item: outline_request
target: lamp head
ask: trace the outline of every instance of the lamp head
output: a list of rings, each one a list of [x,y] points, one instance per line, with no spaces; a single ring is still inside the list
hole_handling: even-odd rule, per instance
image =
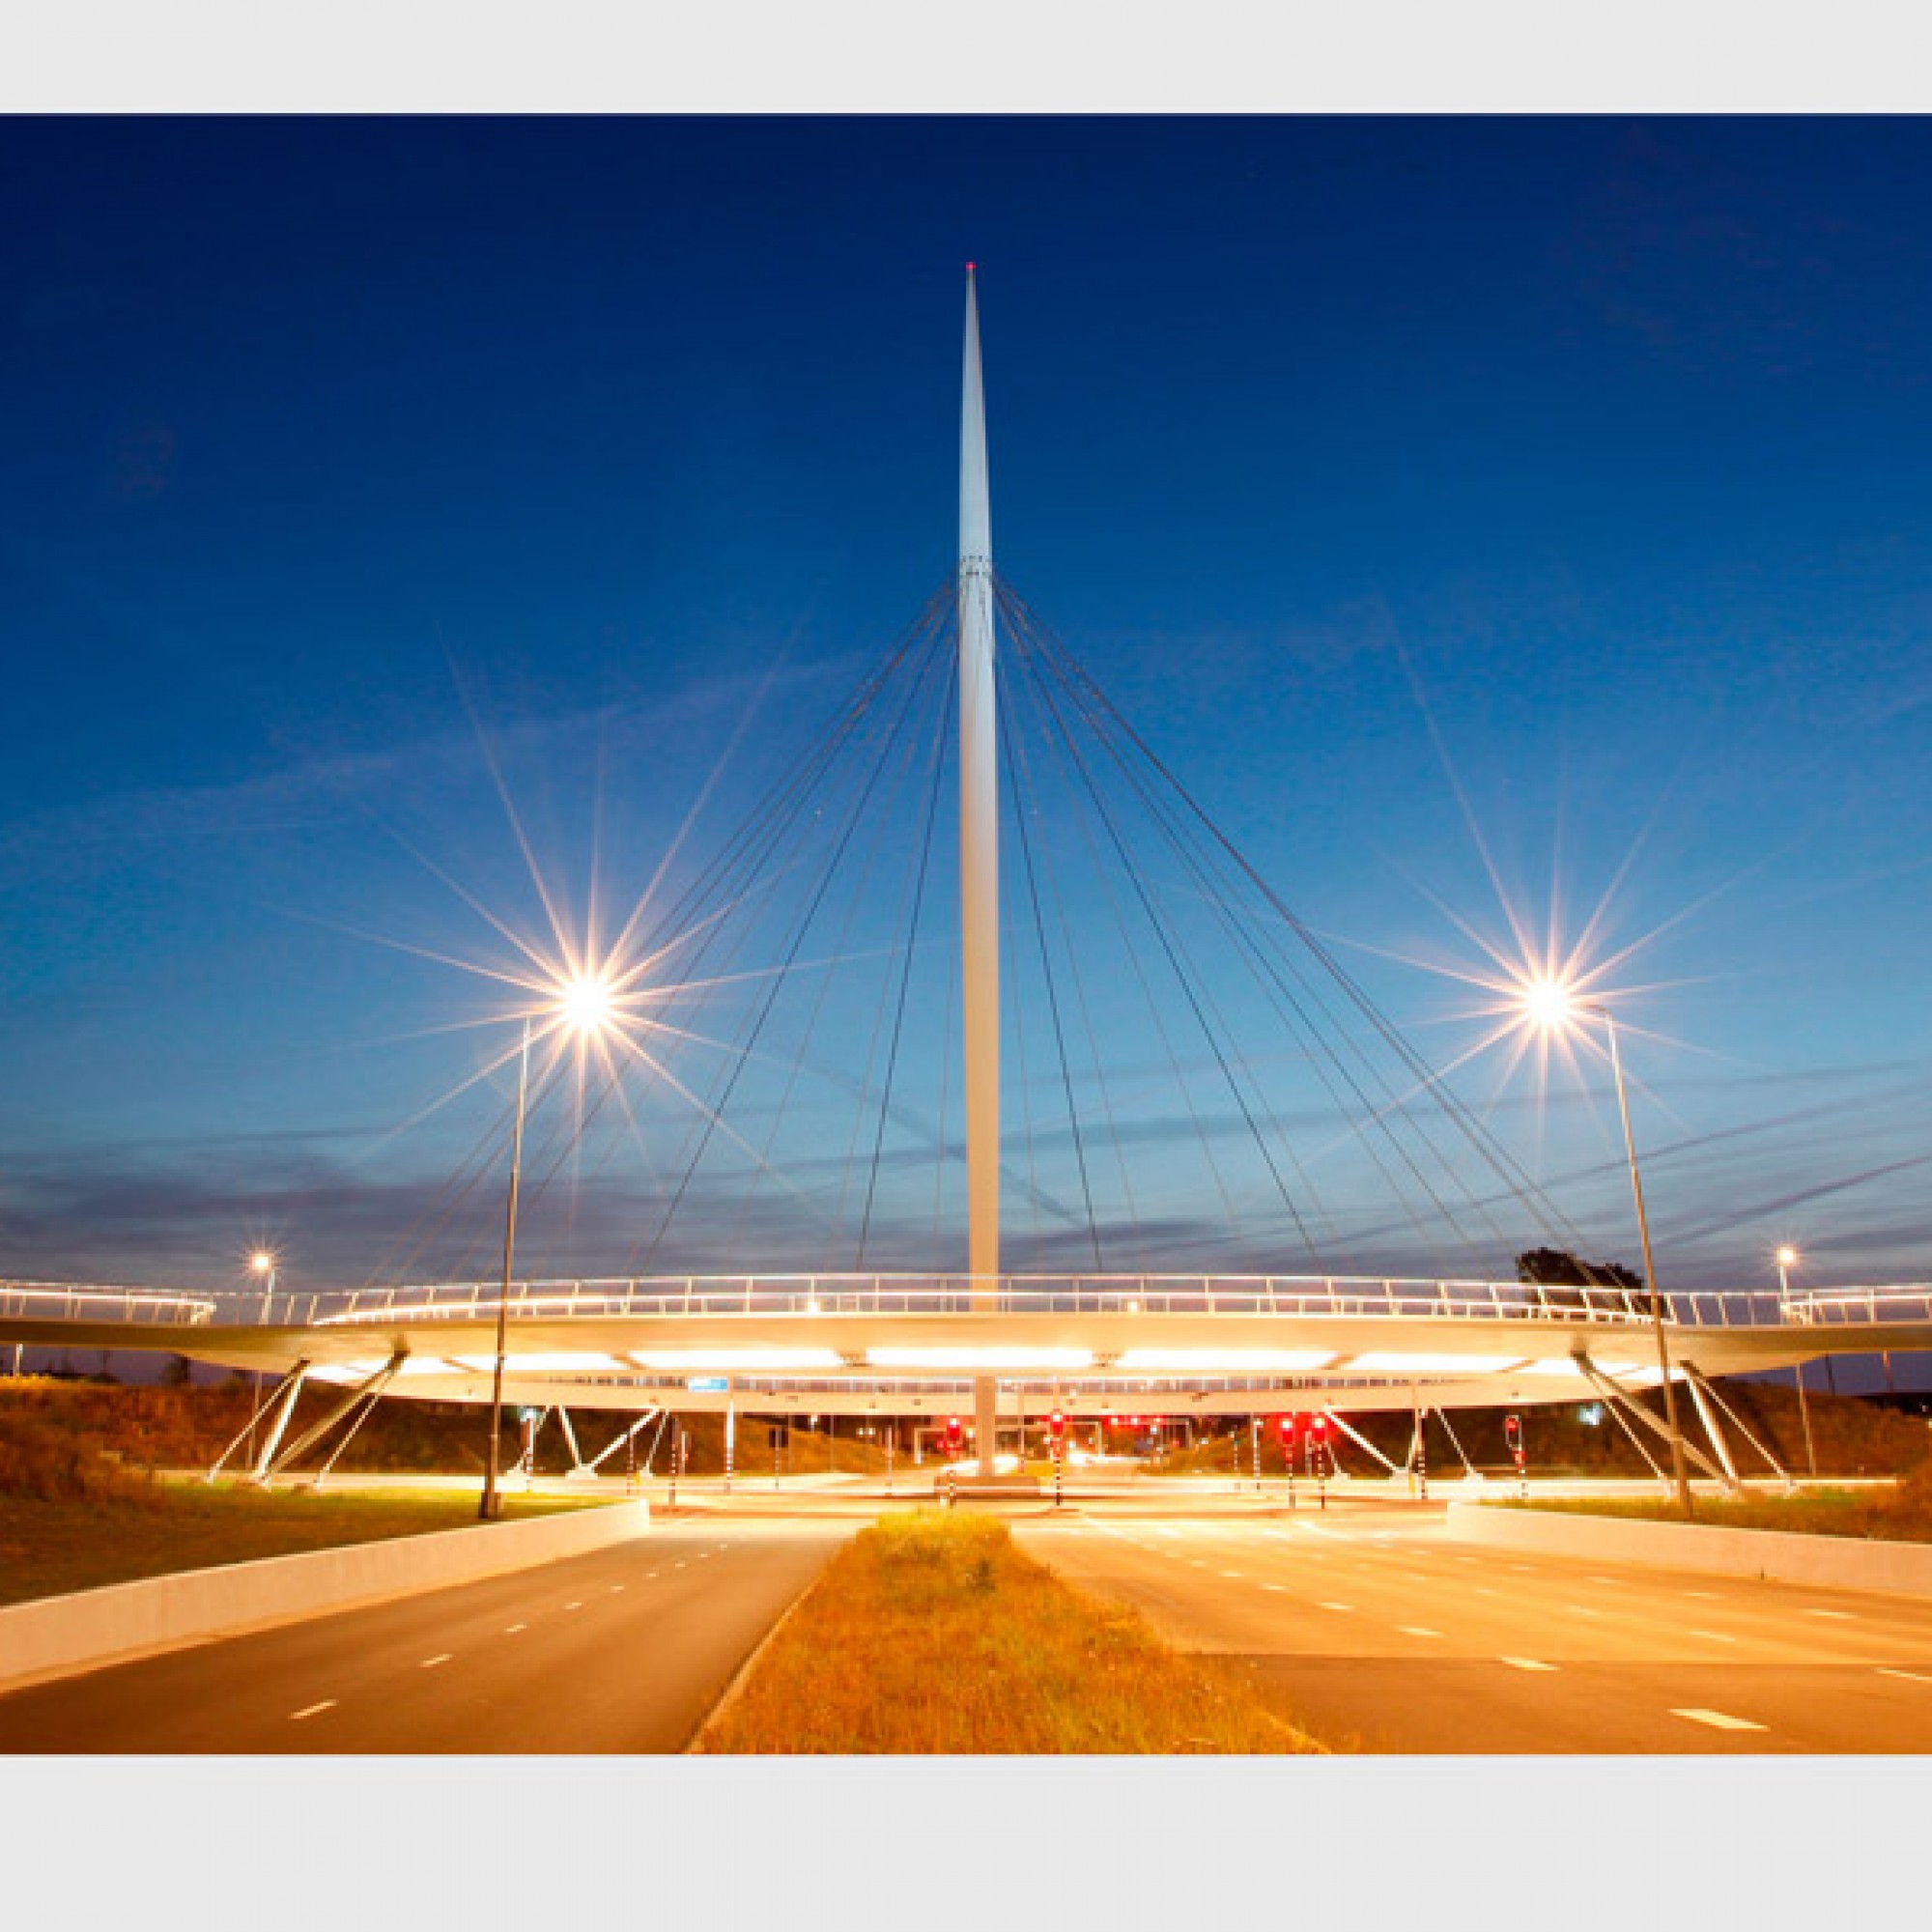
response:
[[[248,1264],[251,1270],[258,1275],[265,1275],[271,1272],[275,1265],[275,1256],[267,1250],[260,1250],[252,1254]]]
[[[1776,1260],[1780,1267],[1789,1267],[1797,1264],[1802,1258],[1796,1248],[1788,1244],[1782,1244],[1776,1250]]]
[[[1524,1016],[1542,1031],[1557,1031],[1568,1027],[1581,1010],[1575,998],[1572,987],[1564,980],[1552,978],[1541,978],[1527,982],[1521,993],[1521,1006]]]
[[[613,1002],[611,988],[603,978],[592,975],[579,975],[560,988],[557,1009],[565,1024],[578,1034],[587,1036],[600,1033],[612,1017]]]

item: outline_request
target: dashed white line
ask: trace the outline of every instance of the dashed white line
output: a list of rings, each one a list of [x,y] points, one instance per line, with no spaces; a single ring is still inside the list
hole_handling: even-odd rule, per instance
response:
[[[1739,1640],[1734,1636],[1729,1634],[1698,1630],[1692,1630],[1685,1633],[1690,1635],[1719,1642],[1734,1643]]]
[[[1264,1590],[1276,1593],[1285,1593],[1288,1587],[1279,1583],[1270,1582],[1261,1585]]]
[[[621,1593],[626,1586],[620,1583],[611,1586],[611,1594]]]
[[[526,1623],[521,1622],[505,1628],[503,1634],[518,1634],[525,1631],[528,1628]]]
[[[1688,1590],[1683,1593],[1688,1598],[1709,1601],[1724,1601],[1719,1593],[1697,1590]]]
[[[1855,1620],[1855,1613],[1833,1609],[1813,1608],[1802,1612],[1808,1616],[1840,1620]]]
[[[1417,1637],[1432,1638],[1440,1638],[1443,1634],[1437,1631],[1424,1627],[1398,1627],[1402,1634]]]
[[[1764,1731],[1768,1726],[1717,1711],[1690,1708],[1671,1710],[1670,1715],[1721,1730],[1744,1731]]]
[[[1878,1674],[1921,1684],[1932,1684],[1932,1676],[1888,1667],[1878,1667]]]
[[[1240,1579],[1244,1573],[1229,1570],[1224,1570],[1219,1573],[1221,1577],[1231,1579]]]
[[[425,1669],[436,1667],[450,1661],[452,1654],[443,1653],[422,1661],[419,1667]]]
[[[1340,1612],[1352,1612],[1354,1605],[1334,1602],[1323,1602],[1317,1605],[1325,1610]]]
[[[1565,1606],[1569,1613],[1590,1616],[1602,1616],[1603,1612],[1591,1606],[1574,1605]]]
[[[290,1715],[289,1721],[299,1721],[313,1717],[332,1708],[336,1708],[338,1700],[328,1699],[317,1703]]]
[[[1520,1670],[1533,1672],[1553,1672],[1558,1668],[1553,1664],[1537,1660],[1512,1657],[1502,1657],[1498,1661],[1504,1664]]]

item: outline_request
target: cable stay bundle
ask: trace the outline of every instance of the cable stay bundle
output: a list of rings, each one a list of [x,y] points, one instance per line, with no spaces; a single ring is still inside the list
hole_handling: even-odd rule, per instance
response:
[[[1577,1234],[1293,908],[1253,867],[1055,636],[997,576],[1000,748],[1003,1267],[1021,1274],[1462,1274],[1492,1279],[1535,1239],[1577,1245]],[[623,1253],[601,1241],[583,1270],[601,1274],[959,1273],[967,1268],[959,939],[956,599],[951,582],[704,864],[659,898],[637,941],[653,963],[637,1049],[589,1073],[533,1149],[525,1211],[565,1223],[552,1244],[572,1252],[620,1217]],[[602,1205],[577,1243],[568,1224],[590,1194]]]

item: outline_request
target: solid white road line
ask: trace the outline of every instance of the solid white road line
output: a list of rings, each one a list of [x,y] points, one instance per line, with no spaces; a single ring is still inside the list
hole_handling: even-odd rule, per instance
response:
[[[337,1706],[337,1700],[327,1699],[317,1703],[290,1715],[289,1721],[300,1721]]]
[[[1670,1715],[1721,1730],[1747,1731],[1764,1731],[1768,1726],[1719,1712],[1702,1709],[1672,1709]]]
[[[1498,1660],[1501,1663],[1520,1670],[1535,1672],[1551,1672],[1556,1670],[1557,1666],[1548,1662],[1530,1659],[1504,1657]]]

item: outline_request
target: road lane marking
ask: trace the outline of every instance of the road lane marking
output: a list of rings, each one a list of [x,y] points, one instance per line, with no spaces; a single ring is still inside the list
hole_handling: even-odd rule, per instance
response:
[[[327,1699],[317,1703],[290,1715],[289,1721],[299,1721],[337,1707],[337,1700]]]
[[[688,1566],[685,1561],[681,1560],[673,1564],[673,1569],[681,1569]]]
[[[1554,1664],[1531,1659],[1509,1657],[1502,1657],[1498,1661],[1508,1666],[1520,1670],[1534,1672],[1553,1672],[1558,1668]]]
[[[1345,1604],[1333,1602],[1325,1602],[1318,1605],[1318,1607],[1336,1612],[1352,1612],[1354,1606]]]
[[[1219,1572],[1220,1577],[1231,1579],[1240,1579],[1244,1574],[1236,1571],[1226,1570]]]
[[[647,1580],[654,1580],[658,1578],[661,1573],[657,1572],[647,1573]]]
[[[451,1661],[452,1654],[443,1653],[423,1661],[418,1667],[425,1669],[435,1667]]]
[[[1932,1684],[1932,1676],[1893,1668],[1878,1667],[1878,1674],[1912,1682],[1925,1684]]]
[[[1768,1726],[1719,1712],[1702,1709],[1672,1709],[1670,1715],[1721,1730],[1747,1731],[1764,1731]]]
[[[1500,1593],[1494,1588],[1490,1586],[1475,1586],[1472,1594],[1488,1597],[1494,1597]]]
[[[1569,1613],[1592,1616],[1601,1616],[1603,1612],[1591,1606],[1574,1605],[1565,1606]]]
[[[568,1602],[564,1606],[567,1611],[579,1609],[583,1607],[582,1600]]]
[[[1812,1608],[1802,1612],[1808,1616],[1843,1620],[1855,1620],[1855,1613],[1833,1609]]]
[[[621,1593],[626,1586],[620,1583],[611,1586],[611,1593]]]
[[[1734,1635],[1698,1630],[1690,1630],[1687,1634],[1714,1641],[1734,1643],[1739,1640]]]
[[[1707,1601],[1723,1601],[1722,1597],[1717,1593],[1698,1590],[1688,1590],[1684,1592],[1686,1597]]]
[[[1411,1636],[1429,1638],[1441,1638],[1443,1633],[1423,1627],[1398,1627],[1401,1633]]]
[[[525,1631],[528,1628],[527,1624],[521,1622],[505,1628],[502,1634],[518,1634]]]

